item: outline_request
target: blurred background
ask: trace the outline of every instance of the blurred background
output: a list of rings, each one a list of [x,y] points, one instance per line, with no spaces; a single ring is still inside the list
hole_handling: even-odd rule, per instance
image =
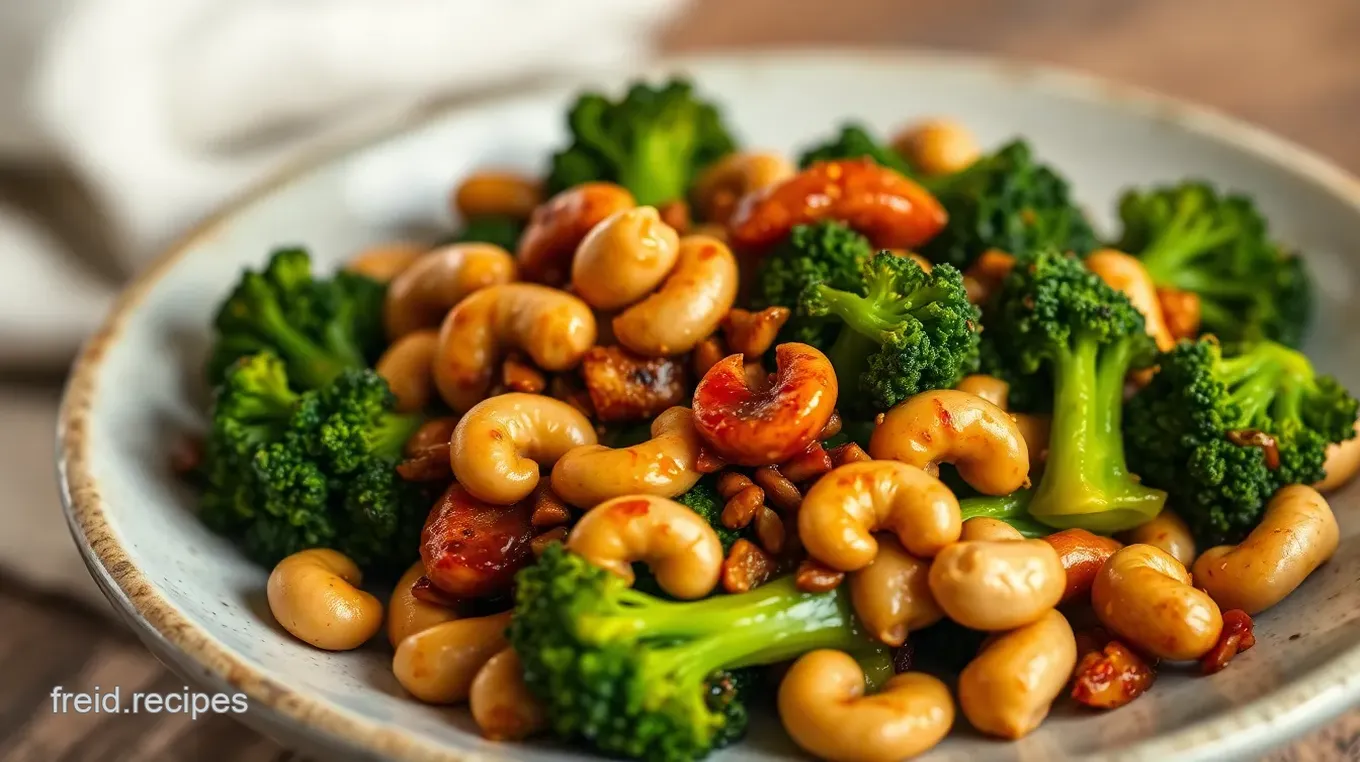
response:
[[[82,338],[97,325],[120,285],[193,221],[301,154],[399,123],[437,104],[518,87],[552,74],[635,66],[654,55],[795,46],[926,47],[1013,57],[1078,68],[1202,103],[1266,126],[1360,173],[1360,143],[1353,138],[1360,111],[1360,3],[1350,0],[781,0],[385,0],[381,4],[357,0],[0,0],[0,297],[0,676],[0,760],[285,760],[293,755],[222,715],[191,722],[177,715],[123,717],[52,715],[47,695],[54,684],[78,691],[100,683],[130,690],[177,691],[182,686],[111,619],[80,562],[59,512],[51,459],[56,406],[67,367]],[[1274,754],[1273,760],[1360,760],[1360,711]]]

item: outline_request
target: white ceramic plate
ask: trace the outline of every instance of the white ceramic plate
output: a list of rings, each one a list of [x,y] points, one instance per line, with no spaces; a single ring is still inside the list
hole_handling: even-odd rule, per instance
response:
[[[480,165],[507,165],[538,171],[563,135],[563,110],[575,88],[502,99],[453,113],[344,157],[293,173],[201,228],[130,288],[77,365],[64,405],[59,455],[69,521],[95,578],[155,653],[197,683],[249,694],[247,721],[328,758],[354,757],[432,760],[581,758],[562,750],[485,743],[462,712],[421,706],[403,695],[390,673],[386,644],[342,654],[321,653],[295,641],[274,624],[263,601],[265,574],[194,519],[194,497],[168,473],[169,433],[201,418],[203,393],[197,377],[213,308],[244,265],[257,265],[275,244],[300,241],[327,263],[415,228],[447,227],[446,196],[456,179]],[[662,67],[692,74],[704,92],[721,100],[748,145],[791,150],[852,116],[884,130],[924,115],[950,114],[964,121],[989,145],[1018,134],[1030,138],[1043,158],[1065,171],[1103,226],[1120,186],[1201,175],[1256,196],[1280,236],[1303,247],[1317,279],[1320,317],[1310,345],[1318,365],[1360,389],[1360,342],[1349,337],[1360,313],[1350,296],[1360,267],[1360,185],[1318,158],[1248,126],[1171,101],[1072,74],[1000,62],[926,54],[813,53],[693,59]],[[1360,492],[1352,490],[1335,498],[1344,538],[1338,555],[1288,600],[1258,619],[1258,646],[1212,679],[1165,672],[1149,694],[1116,713],[1089,714],[1061,703],[1040,730],[1015,745],[985,740],[960,719],[955,733],[929,759],[1239,759],[1338,714],[1360,695]],[[722,758],[756,760],[794,754],[771,718],[758,722],[753,739]]]

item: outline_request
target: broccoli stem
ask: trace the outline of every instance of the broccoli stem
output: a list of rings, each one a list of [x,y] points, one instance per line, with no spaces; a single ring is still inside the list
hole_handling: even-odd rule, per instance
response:
[[[374,454],[387,459],[396,459],[401,457],[406,443],[427,420],[424,416],[417,414],[391,414],[383,418],[373,430],[370,446]]]
[[[964,521],[974,518],[990,518],[1002,521],[1013,527],[1027,538],[1042,537],[1052,533],[1051,528],[1035,520],[1029,515],[1028,507],[1033,497],[1033,490],[1025,489],[1004,496],[987,496],[966,498],[960,501],[961,514]]]
[[[1201,220],[1195,223],[1195,217],[1203,211],[1198,205],[1184,203],[1179,205],[1176,214],[1163,233],[1141,253],[1140,258],[1155,283],[1170,284],[1189,290],[1197,290],[1188,285],[1180,285],[1181,278],[1194,276],[1187,269],[1190,262],[1216,247],[1231,241],[1236,232],[1232,227],[1222,226],[1215,228],[1213,220]]]
[[[328,384],[347,369],[366,367],[362,353],[353,343],[347,334],[350,321],[333,321],[324,332],[325,347],[319,346],[291,325],[274,299],[260,299],[260,309],[257,315],[260,325],[267,333],[287,363],[289,376],[302,384],[303,388],[320,388]]]

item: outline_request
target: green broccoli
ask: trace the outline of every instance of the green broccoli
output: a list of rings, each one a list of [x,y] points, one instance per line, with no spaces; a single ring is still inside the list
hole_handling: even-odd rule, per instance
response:
[[[694,760],[741,736],[745,713],[739,697],[714,686],[725,670],[776,663],[818,648],[833,648],[859,654],[875,654],[873,680],[892,673],[885,651],[860,632],[844,586],[827,593],[802,593],[791,577],[781,578],[743,594],[721,595],[694,602],[666,601],[628,587],[621,578],[553,544],[536,563],[518,574],[515,610],[507,636],[522,660],[527,687],[543,702],[551,729],[562,739],[583,741],[609,755],[668,762]]]
[[[921,247],[920,253],[935,263],[947,263],[964,270],[987,249],[998,249],[1016,256],[1049,247],[1084,254],[1097,247],[1097,240],[1083,211],[1072,198],[1067,181],[1051,168],[1034,160],[1030,147],[1023,141],[1014,141],[983,157],[962,172],[925,181],[949,214],[949,224],[939,235]]]
[[[959,501],[963,521],[973,518],[991,518],[1005,522],[1027,537],[1032,538],[1042,537],[1053,533],[1053,529],[1035,520],[1029,513],[1028,509],[1034,493],[1032,489],[1022,489],[1008,495],[1000,496],[981,496],[965,497]]]
[[[344,271],[328,279],[314,278],[308,253],[300,247],[276,250],[262,272],[245,270],[231,295],[220,305],[214,323],[216,336],[206,369],[209,382],[216,386],[237,359],[268,350],[285,361],[289,379],[299,390],[324,386],[346,369],[366,367],[385,347],[381,316],[386,287],[365,277]]]
[[[857,290],[861,283],[863,266],[875,253],[868,239],[839,221],[823,221],[812,224],[795,226],[785,240],[760,261],[752,302],[756,310],[778,305],[791,309],[794,313],[780,332],[779,343],[794,341],[809,344],[825,351],[834,341],[840,327],[837,321],[824,317],[813,317],[802,313],[799,308],[801,293],[813,283],[822,283],[832,288],[848,291]]]
[[[710,474],[703,477],[689,490],[675,499],[706,520],[713,527],[719,538],[725,555],[736,541],[742,537],[742,531],[729,529],[722,524],[721,515],[725,504],[717,490],[715,475]]]
[[[824,142],[806,149],[799,158],[799,168],[806,168],[819,161],[861,158],[869,158],[876,163],[894,170],[913,178],[914,172],[905,159],[888,146],[879,142],[865,125],[851,122],[842,125],[838,133]]]
[[[1147,365],[1155,352],[1142,317],[1126,298],[1084,267],[1079,259],[1051,249],[1020,257],[1003,286],[996,308],[999,319],[991,324],[1020,372],[1028,373],[1048,367],[1053,377],[1050,446],[1044,470],[1029,504],[1029,514],[1043,523],[1059,528],[1079,527],[1104,534],[1130,528],[1153,518],[1163,506],[1167,493],[1145,486],[1126,467],[1121,424],[1125,378],[1130,369]]]
[[[526,221],[515,217],[499,215],[472,217],[465,221],[463,229],[449,239],[448,243],[471,242],[480,242],[494,244],[512,253],[516,251],[519,240],[526,226]]]
[[[1204,543],[1236,542],[1258,523],[1268,500],[1281,486],[1297,483],[1310,484],[1322,478],[1326,446],[1352,438],[1358,403],[1333,377],[1317,374],[1307,357],[1278,343],[1260,342],[1226,355],[1215,340],[1183,342],[1158,358],[1159,372],[1128,404],[1125,434],[1129,460],[1148,483],[1166,490],[1173,505]]]
[[[421,417],[392,413],[395,400],[385,381],[371,370],[346,369],[326,386],[298,393],[290,390],[284,362],[266,352],[242,358],[230,367],[215,396],[204,462],[205,485],[199,513],[208,526],[238,542],[250,558],[270,566],[289,554],[311,547],[330,547],[348,555],[362,567],[399,572],[414,556],[420,529],[431,502],[421,487],[402,481],[394,470],[406,440],[422,422]]]
[[[837,373],[842,401],[860,400],[882,411],[923,390],[952,387],[977,361],[979,320],[977,308],[968,301],[959,270],[942,264],[928,273],[913,260],[882,251],[864,264],[859,286],[852,291],[820,283],[807,287],[800,301],[802,311],[811,317],[834,316],[843,326],[827,353]]]
[[[1170,287],[1199,295],[1202,329],[1226,342],[1272,340],[1297,348],[1304,338],[1311,316],[1312,286],[1303,261],[1269,240],[1267,224],[1251,200],[1241,195],[1221,194],[1205,182],[1189,181],[1180,184],[1126,192],[1118,205],[1123,231],[1116,247],[1140,258],[1156,285]]]
[[[1000,379],[1008,384],[1007,405],[1012,412],[1035,413],[1051,412],[1053,383],[1051,371],[1046,367],[1031,371],[1023,370],[1018,366],[1015,355],[1006,345],[1006,339],[1003,331],[986,329],[996,322],[997,318],[984,309],[982,319],[983,329],[980,336],[978,372]]]
[[[589,181],[616,182],[631,191],[639,205],[656,205],[684,198],[699,170],[735,149],[735,142],[716,105],[697,98],[689,81],[674,79],[657,88],[644,83],[634,84],[621,101],[612,101],[600,93],[586,93],[579,97],[567,115],[572,144],[554,154],[547,184],[549,194]]]

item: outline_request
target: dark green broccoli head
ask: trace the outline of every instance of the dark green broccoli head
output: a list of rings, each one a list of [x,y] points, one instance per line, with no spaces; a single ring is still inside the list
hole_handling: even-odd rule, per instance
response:
[[[725,555],[736,541],[743,536],[741,531],[729,529],[722,524],[721,516],[725,503],[716,487],[716,475],[709,474],[703,477],[689,490],[675,499],[705,519],[713,528],[718,535]]]
[[[1193,292],[1200,297],[1202,329],[1226,342],[1270,340],[1296,347],[1301,344],[1311,319],[1312,285],[1302,260],[1270,241],[1267,224],[1251,200],[1244,196],[1218,193],[1212,185],[1195,180],[1179,184],[1126,192],[1118,205],[1123,228],[1117,247],[1140,258],[1157,285]]]
[[[799,309],[802,292],[816,282],[841,290],[854,291],[861,286],[863,265],[873,256],[874,251],[868,239],[839,221],[828,221],[795,226],[786,240],[774,248],[760,263],[752,301],[757,310],[772,306],[787,307],[795,312],[780,332],[779,343],[791,341],[805,343],[824,350],[830,346],[839,330],[839,323],[831,319],[806,315]]]
[[[818,283],[807,288],[800,301],[801,310],[812,317],[831,316],[843,325],[828,354],[837,372],[842,401],[862,399],[871,407],[882,411],[923,390],[952,387],[966,373],[976,366],[978,350],[979,312],[968,300],[959,271],[948,265],[936,266],[929,274],[912,260],[883,251],[864,264],[859,285],[853,290],[844,290]],[[847,410],[855,405],[842,403]]]
[[[1307,357],[1278,343],[1262,342],[1226,354],[1216,341],[1184,342],[1158,358],[1159,372],[1129,403],[1125,438],[1131,466],[1150,484],[1167,490],[1175,507],[1203,543],[1236,542],[1258,523],[1268,500],[1283,485],[1321,480],[1327,444],[1351,439],[1358,403],[1330,376],[1317,375]]]
[[[478,242],[493,244],[513,253],[517,248],[518,242],[526,226],[526,221],[515,217],[499,215],[474,217],[465,221],[463,229],[448,240],[449,243]]]
[[[915,176],[905,159],[890,147],[878,141],[865,125],[851,122],[844,124],[836,135],[824,142],[806,149],[799,158],[799,168],[806,168],[817,162],[843,159],[868,158],[881,165],[897,171],[909,177]]]
[[[990,249],[998,249],[1017,256],[1048,247],[1084,254],[1097,247],[1097,240],[1084,213],[1071,196],[1068,182],[1053,169],[1036,161],[1026,141],[1015,141],[984,157],[957,174],[926,180],[926,186],[935,194],[949,215],[949,224],[941,233],[922,247],[920,252],[933,262],[950,264],[964,270],[981,254]]]
[[[735,142],[716,105],[697,98],[689,81],[674,79],[657,88],[642,82],[633,85],[621,101],[613,101],[598,92],[580,95],[567,116],[572,144],[554,155],[547,185],[550,194],[582,183],[594,181],[616,182],[632,192],[639,205],[656,205],[684,198],[699,170],[735,149]]]

